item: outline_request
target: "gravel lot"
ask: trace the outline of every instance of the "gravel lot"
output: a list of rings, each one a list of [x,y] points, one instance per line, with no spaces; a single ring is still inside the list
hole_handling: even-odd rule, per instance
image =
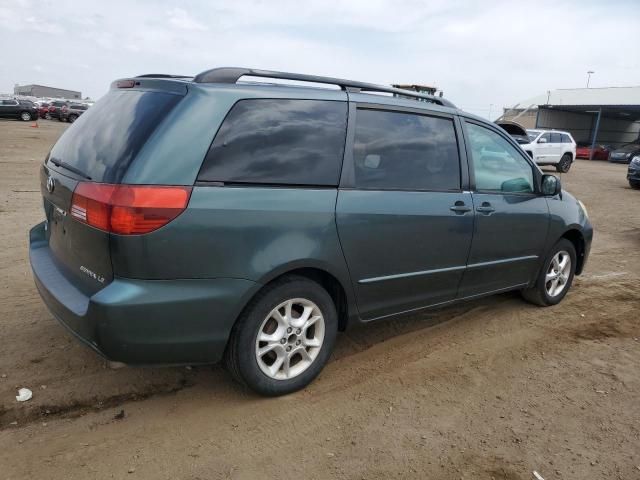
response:
[[[54,121],[40,121],[39,129],[22,122],[0,121],[0,452],[0,479],[36,478],[245,479],[263,478],[418,479],[532,479],[534,469],[545,479],[639,479],[640,470],[640,192],[629,189],[625,176],[626,166],[580,160],[562,178],[564,186],[586,203],[596,231],[591,257],[586,269],[562,304],[544,310],[522,302],[517,294],[506,294],[340,334],[334,357],[317,381],[304,391],[279,399],[262,399],[233,384],[222,368],[110,369],[100,358],[74,340],[48,313],[35,290],[28,263],[27,230],[43,218],[37,171],[48,150],[67,125]],[[18,387],[32,388],[34,399],[22,404],[15,401]]]

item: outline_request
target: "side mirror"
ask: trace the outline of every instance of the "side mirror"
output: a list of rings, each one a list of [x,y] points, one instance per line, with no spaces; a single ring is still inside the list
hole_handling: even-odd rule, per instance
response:
[[[543,137],[541,138],[536,142],[542,144],[544,143],[547,143],[547,139]]]
[[[554,196],[560,194],[562,188],[560,180],[556,176],[548,174],[542,175],[541,188],[542,194],[546,196]]]

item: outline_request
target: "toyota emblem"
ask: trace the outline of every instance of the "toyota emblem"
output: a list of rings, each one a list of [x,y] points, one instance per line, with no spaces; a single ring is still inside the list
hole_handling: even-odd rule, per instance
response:
[[[48,192],[51,193],[54,191],[55,185],[54,179],[50,176],[47,178],[46,187]]]

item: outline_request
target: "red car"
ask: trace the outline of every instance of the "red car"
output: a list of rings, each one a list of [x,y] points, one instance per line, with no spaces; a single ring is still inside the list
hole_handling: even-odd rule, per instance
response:
[[[593,156],[591,157],[591,142],[581,142],[577,144],[576,153],[576,158],[585,159],[591,158],[595,160],[608,160],[611,148],[611,147],[603,145],[595,145],[593,152]]]
[[[38,113],[40,118],[47,118],[49,103],[44,102],[40,104],[38,108]]]

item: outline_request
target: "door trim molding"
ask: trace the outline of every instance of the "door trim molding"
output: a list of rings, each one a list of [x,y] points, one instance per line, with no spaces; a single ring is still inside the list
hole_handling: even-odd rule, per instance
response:
[[[366,278],[358,281],[359,284],[367,284],[391,280],[434,274],[439,273],[443,273],[464,270],[468,267],[465,266],[457,266],[453,267],[449,267],[445,268],[422,271],[412,272],[397,274],[386,276]]]
[[[367,284],[393,280],[433,274],[459,271],[467,269],[480,268],[488,266],[497,265],[521,261],[534,260],[540,258],[536,255],[528,255],[530,256],[525,256],[470,264],[466,266],[458,266],[422,271],[404,273],[385,276],[365,278],[358,280],[358,284]]]
[[[531,260],[535,260],[539,258],[537,255],[530,255],[528,256],[523,256],[485,262],[474,263],[472,264],[468,264],[466,268],[470,269],[496,265],[515,262],[522,261]]]

